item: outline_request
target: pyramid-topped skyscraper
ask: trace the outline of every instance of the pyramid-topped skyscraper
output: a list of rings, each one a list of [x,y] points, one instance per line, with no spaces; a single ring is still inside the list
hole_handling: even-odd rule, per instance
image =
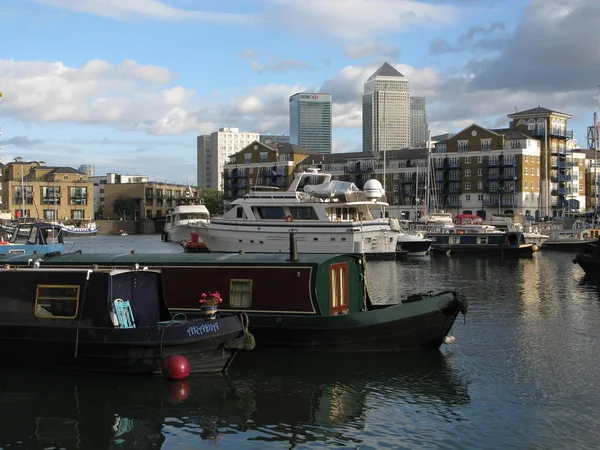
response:
[[[364,86],[364,92],[362,101],[363,119],[363,151],[374,151],[377,152],[410,147],[410,101],[409,82],[407,78],[386,61],[381,67],[370,76]]]

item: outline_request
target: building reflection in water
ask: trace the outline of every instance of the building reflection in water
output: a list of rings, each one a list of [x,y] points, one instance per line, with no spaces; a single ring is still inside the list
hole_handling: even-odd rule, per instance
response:
[[[4,431],[0,436],[0,447],[39,449],[56,447],[109,449],[158,448],[182,441],[188,445],[203,443],[241,445],[248,439],[261,442],[282,442],[291,445],[314,442],[360,446],[367,422],[367,415],[378,409],[381,402],[396,402],[412,409],[424,404],[453,406],[468,404],[470,400],[466,381],[456,373],[441,353],[401,357],[397,354],[372,355],[262,354],[257,352],[238,359],[227,376],[193,376],[182,382],[172,382],[156,377],[91,376],[87,374],[35,374],[10,371],[0,374],[0,423]]]

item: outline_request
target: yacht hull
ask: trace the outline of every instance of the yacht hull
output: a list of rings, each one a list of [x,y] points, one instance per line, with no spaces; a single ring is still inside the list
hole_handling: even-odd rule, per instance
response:
[[[359,223],[332,223],[325,226],[316,222],[312,224],[298,224],[294,223],[276,224],[256,224],[240,223],[230,224],[213,220],[210,224],[193,228],[202,238],[210,252],[223,253],[239,252],[252,253],[288,253],[290,230],[296,231],[297,248],[300,253],[315,253],[392,254],[396,253],[397,239],[397,233],[389,229],[387,222],[363,226]]]

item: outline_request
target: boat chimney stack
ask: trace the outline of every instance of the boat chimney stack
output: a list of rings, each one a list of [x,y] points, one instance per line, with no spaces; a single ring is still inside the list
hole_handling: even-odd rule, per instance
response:
[[[296,234],[297,230],[295,229],[290,229],[289,232],[289,257],[288,261],[293,262],[294,262],[298,261],[298,257],[297,244]]]

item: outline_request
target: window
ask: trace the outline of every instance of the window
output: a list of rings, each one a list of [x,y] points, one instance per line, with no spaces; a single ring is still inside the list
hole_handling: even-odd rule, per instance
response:
[[[268,158],[268,153],[266,152],[260,152],[259,156],[261,164],[267,162]]]
[[[61,205],[60,198],[61,198],[60,187],[52,186],[48,187],[42,187],[42,203],[46,204]]]
[[[528,162],[528,155],[525,154],[524,157],[524,162]]]
[[[256,207],[255,212],[259,218],[263,219],[272,220],[284,220],[286,217],[285,213],[282,207]]]
[[[458,143],[458,152],[467,152],[468,150],[468,140],[459,140]]]
[[[47,220],[57,220],[56,213],[57,212],[53,209],[45,209],[43,212],[44,219]]]
[[[313,207],[289,207],[290,214],[294,220],[318,220],[318,217]]]
[[[69,187],[70,194],[69,203],[71,205],[87,205],[87,187],[79,187]]]
[[[77,315],[80,286],[76,285],[37,285],[36,293],[35,312],[35,317],[46,318],[53,318],[74,319]]]
[[[244,163],[246,164],[250,164],[251,162],[252,154],[250,153],[245,153],[244,156]]]
[[[528,175],[529,173],[529,171],[527,167],[525,167],[524,170],[524,175]]]
[[[252,301],[252,291],[253,281],[246,279],[230,279],[230,297],[229,306],[233,308],[250,308]]]
[[[349,272],[347,263],[342,263],[338,264],[332,264],[330,268],[331,306],[331,314],[333,315],[349,313],[349,278],[348,274]]]
[[[492,148],[492,142],[491,138],[486,138],[488,139],[481,139],[481,150],[484,151],[490,151]]]
[[[468,194],[466,195],[465,196],[465,200],[468,202],[470,202],[471,198],[472,197]]]
[[[478,164],[482,164],[483,162],[483,156],[478,156],[477,158],[477,162]]]
[[[481,177],[482,175],[483,177],[483,169],[479,168],[477,171],[477,176]]]
[[[451,157],[449,158],[448,159],[448,163],[450,167],[460,167],[460,158],[455,157]]]
[[[471,157],[465,157],[464,159],[465,164],[471,164]]]
[[[465,182],[465,190],[471,190],[471,182]]]
[[[480,244],[487,244],[488,242],[488,237],[486,236],[478,236],[477,239],[477,243]]]
[[[464,175],[466,176],[464,177],[470,177],[471,175],[471,170],[469,169],[465,169]]]
[[[478,190],[482,190],[483,188],[483,181],[482,183],[481,181],[477,183],[477,188]]]
[[[71,219],[84,219],[84,210],[71,210],[70,216],[71,214]]]

